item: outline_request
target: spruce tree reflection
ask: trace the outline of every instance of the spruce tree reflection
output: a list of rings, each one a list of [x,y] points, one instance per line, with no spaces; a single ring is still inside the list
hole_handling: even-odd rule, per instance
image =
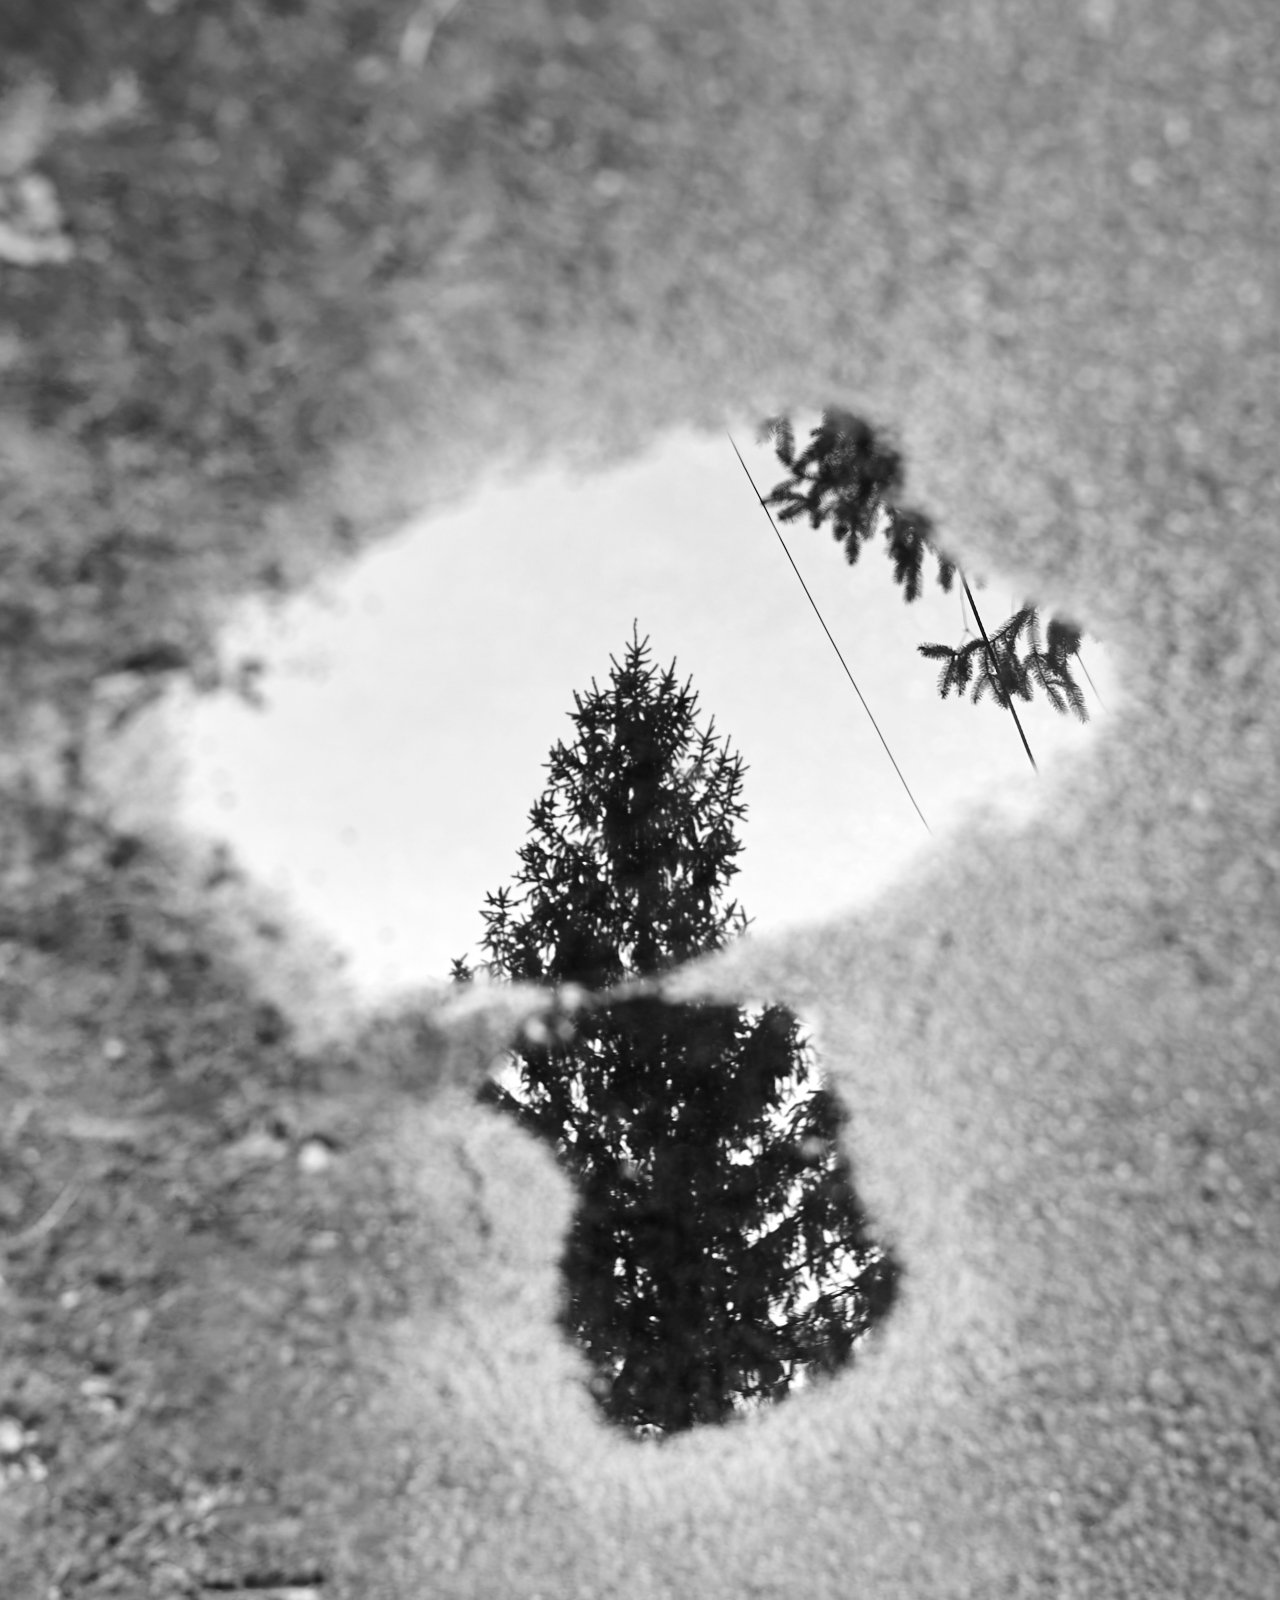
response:
[[[550,1143],[577,1183],[580,1200],[564,1255],[564,1324],[593,1363],[595,1396],[608,1417],[639,1432],[667,1434],[784,1397],[792,1387],[844,1365],[859,1338],[893,1303],[898,1269],[870,1239],[837,1139],[843,1108],[823,1086],[796,1018],[782,1007],[678,1004],[637,995],[581,1011],[571,1037],[524,1038],[513,1051],[511,1069],[484,1094]],[[726,891],[741,847],[734,826],[744,817],[742,759],[697,723],[697,699],[689,684],[651,664],[646,642],[634,637],[606,686],[575,697],[576,740],[551,750],[548,786],[535,805],[514,888],[487,896],[484,964],[495,977],[604,990],[718,948],[747,925]]]

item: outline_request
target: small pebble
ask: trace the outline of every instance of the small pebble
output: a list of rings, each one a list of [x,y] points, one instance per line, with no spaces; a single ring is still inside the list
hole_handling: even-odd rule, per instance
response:
[[[299,1148],[297,1159],[300,1171],[308,1176],[326,1171],[331,1165],[333,1160],[333,1152],[324,1141],[317,1139],[307,1139]]]

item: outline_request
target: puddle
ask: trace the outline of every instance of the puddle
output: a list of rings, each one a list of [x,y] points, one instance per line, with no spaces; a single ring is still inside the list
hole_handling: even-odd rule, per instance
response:
[[[229,697],[199,702],[182,716],[187,773],[180,811],[189,827],[227,840],[241,860],[347,954],[351,979],[370,998],[447,975],[451,959],[478,941],[483,894],[510,873],[551,743],[567,734],[573,692],[604,678],[637,622],[660,663],[675,659],[748,766],[737,893],[762,931],[838,911],[873,896],[902,871],[928,838],[770,529],[726,437],[683,434],[639,462],[582,482],[549,472],[513,488],[486,490],[465,508],[409,527],[316,595],[276,612],[244,613],[233,642],[267,660],[262,713]],[[826,530],[784,524],[787,544],[936,837],[975,802],[1016,795],[1037,784],[1005,711],[937,697],[937,664],[917,655],[920,642],[960,640],[962,601],[935,588],[907,607],[881,554],[868,550],[852,571]],[[1018,709],[1043,774],[1091,732],[1039,702]],[[735,439],[763,493],[785,476],[772,450],[743,427]],[[977,602],[1002,621],[1023,599],[1015,583],[990,574]],[[1112,704],[1112,675],[1103,649],[1086,636],[1085,661],[1104,702]]]
[[[893,1303],[902,1269],[870,1233],[838,1135],[849,1113],[827,1087],[801,1022],[781,1006],[668,1003],[644,987],[658,974],[736,938],[748,912],[761,929],[835,912],[875,894],[976,801],[1029,806],[1052,768],[1090,735],[1039,691],[1016,708],[938,696],[939,666],[969,688],[986,680],[985,661],[1016,635],[1018,661],[1036,638],[1016,584],[966,573],[944,593],[925,554],[922,597],[908,607],[880,550],[864,550],[853,571],[829,531],[800,518],[772,527],[742,467],[766,495],[787,475],[773,448],[746,438],[674,437],[646,460],[580,484],[551,473],[406,530],[318,597],[244,619],[231,647],[265,658],[265,712],[228,698],[201,703],[187,721],[186,823],[227,840],[242,861],[347,953],[353,980],[368,996],[477,972],[586,997],[553,1025],[528,1025],[482,1097],[551,1145],[579,1193],[563,1256],[563,1329],[585,1353],[599,1410],[633,1436],[666,1436],[754,1411],[842,1368]],[[895,543],[899,579],[913,587],[920,527],[856,478],[843,538]],[[896,460],[847,417],[837,444],[896,483]],[[1114,687],[1103,650],[1086,640],[1083,687],[1097,716]],[[1061,688],[1044,607],[1047,655],[1030,658]],[[966,646],[960,657],[922,658],[919,645]],[[851,480],[832,455],[835,488]]]

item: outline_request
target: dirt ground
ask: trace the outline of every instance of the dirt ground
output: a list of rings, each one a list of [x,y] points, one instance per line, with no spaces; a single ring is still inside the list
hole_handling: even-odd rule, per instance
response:
[[[300,1549],[297,1512],[275,1504],[275,1546],[246,1551],[232,1532],[244,1506],[271,1494],[251,1439],[237,1449],[209,1428],[210,1404],[230,1382],[305,1387],[302,1414],[314,1414],[320,1460],[324,1433],[358,1403],[333,1328],[355,1312],[376,1320],[403,1308],[395,1267],[395,1202],[377,1172],[348,1159],[356,1066],[302,1055],[280,1010],[253,998],[242,966],[210,946],[207,923],[166,903],[171,877],[146,849],[117,848],[118,865],[70,875],[50,899],[38,894],[16,915],[10,898],[3,954],[3,1141],[0,1145],[3,1305],[0,1333],[0,1521],[6,1594],[179,1594],[272,1581],[302,1589],[324,1577],[332,1559],[322,1544]]]

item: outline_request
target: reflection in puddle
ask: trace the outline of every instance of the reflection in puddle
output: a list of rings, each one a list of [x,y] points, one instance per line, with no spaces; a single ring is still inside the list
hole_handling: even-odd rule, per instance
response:
[[[635,632],[606,679],[574,695],[574,741],[553,746],[513,884],[487,896],[483,964],[492,978],[611,993],[611,1004],[587,1004],[564,1033],[543,1027],[519,1039],[504,1080],[490,1083],[484,1096],[550,1144],[577,1184],[580,1202],[566,1245],[564,1322],[594,1366],[596,1399],[608,1417],[641,1433],[666,1435],[781,1399],[795,1386],[844,1365],[858,1339],[892,1301],[897,1271],[869,1238],[836,1137],[844,1117],[834,1096],[822,1086],[796,1017],[780,1007],[669,1003],[635,989],[665,969],[722,947],[747,925],[728,888],[737,872],[745,763],[698,715],[698,696],[672,665],[660,669]],[[460,982],[473,975],[465,958],[454,963]]]
[[[848,1362],[859,1338],[892,1307],[898,1266],[871,1240],[836,1136],[847,1114],[824,1086],[797,1019],[784,1008],[674,1003],[641,996],[582,1011],[569,1037],[524,1038],[501,1082],[490,1083],[483,1096],[553,1146],[580,1195],[562,1263],[565,1286],[563,1323],[593,1365],[592,1391],[605,1415],[639,1435],[666,1435],[780,1400],[815,1377],[833,1374]]]
[[[226,839],[245,868],[278,891],[348,955],[353,984],[374,999],[445,976],[451,955],[478,936],[480,897],[504,872],[552,740],[563,730],[570,692],[598,675],[637,622],[663,663],[676,656],[748,760],[751,810],[741,829],[744,851],[736,885],[762,932],[869,904],[928,847],[928,839],[755,500],[726,437],[673,434],[648,457],[585,479],[547,472],[508,488],[486,487],[464,508],[424,519],[324,583],[323,591],[256,618],[248,612],[227,640],[228,650],[264,658],[264,712],[227,695],[201,700],[180,713],[188,774],[182,812],[189,827]],[[1032,774],[1009,715],[989,697],[979,706],[938,698],[938,663],[918,656],[920,642],[970,643],[979,628],[962,593],[930,583],[906,606],[878,532],[854,570],[826,527],[811,531],[804,517],[780,526],[797,565],[937,839],[980,803],[1018,812],[1037,803],[1060,757],[1085,749],[1104,716],[1083,727],[1038,696],[1017,708],[1043,777]],[[989,572],[986,588],[968,575],[988,630],[998,628],[1023,599],[1021,581]],[[747,421],[734,435],[755,483],[768,495],[783,475],[782,463]],[[1108,707],[1115,704],[1106,656],[1086,640],[1088,666]]]
[[[294,627],[276,615],[242,643],[267,659],[268,715],[230,706],[234,732],[204,712],[191,718],[188,822],[227,836],[239,856],[342,944],[365,993],[431,980],[472,932],[483,886],[497,874],[543,769],[549,772],[513,882],[483,908],[482,965],[493,978],[612,997],[586,1006],[571,1037],[524,1038],[488,1098],[553,1145],[581,1195],[565,1256],[564,1323],[589,1356],[601,1409],[632,1432],[665,1435],[757,1407],[839,1368],[893,1301],[900,1269],[870,1237],[837,1138],[844,1110],[823,1084],[797,1019],[779,1007],[670,1006],[636,991],[635,983],[722,947],[747,927],[729,881],[772,928],[866,903],[975,800],[1036,804],[1037,769],[1081,737],[1080,631],[992,577],[993,596],[953,561],[928,515],[901,503],[905,465],[887,436],[850,413],[829,408],[801,444],[787,419],[776,418],[756,440],[674,439],[651,459],[580,485],[545,477],[426,524],[365,560],[323,612]],[[746,764],[715,731],[696,723],[693,677],[751,756],[752,817],[740,797]],[[573,742],[548,748],[574,685]],[[1106,664],[1090,646],[1090,665],[1111,700]],[[289,633],[301,671],[278,670]],[[761,506],[789,530],[763,528]]]
[[[362,565],[338,611],[299,643],[324,655],[345,631],[350,669],[323,687],[267,680],[295,710],[261,719],[251,753],[221,757],[208,721],[199,734],[224,831],[252,869],[279,882],[353,954],[356,978],[413,984],[443,972],[448,952],[467,940],[481,891],[514,836],[574,684],[573,743],[554,745],[513,884],[487,899],[481,964],[493,978],[594,993],[568,1034],[525,1035],[485,1097],[552,1145],[580,1192],[564,1258],[564,1324],[588,1357],[601,1410],[635,1434],[663,1436],[759,1407],[841,1367],[894,1300],[900,1268],[870,1237],[837,1136],[846,1112],[823,1082],[798,1020],[779,1006],[667,1005],[635,985],[729,943],[748,921],[727,890],[742,885],[765,926],[833,913],[877,892],[972,799],[1017,796],[1016,784],[1080,733],[1079,630],[998,586],[994,607],[948,555],[927,514],[899,504],[904,462],[880,432],[846,411],[828,410],[802,447],[782,417],[735,462],[724,441],[677,441],[655,460],[573,489],[544,482],[430,524]],[[655,627],[661,661],[676,653],[752,755],[752,819],[748,833],[743,760],[697,713],[691,678],[655,666],[644,634]],[[793,537],[776,528],[803,599],[744,488],[739,465]],[[867,574],[851,585],[847,565],[882,542],[892,570]],[[806,539],[804,521],[837,539]],[[411,932],[391,962],[398,926]]]
[[[788,476],[760,501],[767,513],[774,506],[781,521],[807,520],[814,530],[827,525],[852,566],[865,548],[882,534],[896,584],[909,604],[919,600],[931,574],[944,594],[957,585],[978,631],[972,634],[966,620],[960,644],[921,643],[917,648],[922,657],[943,662],[938,684],[940,696],[971,694],[975,704],[986,695],[1009,711],[1032,767],[1037,766],[1016,706],[1042,694],[1055,711],[1088,720],[1084,693],[1074,673],[1084,670],[1079,658],[1083,631],[1071,620],[1050,616],[1043,630],[1040,606],[1028,600],[998,627],[984,625],[965,571],[941,545],[933,520],[926,512],[900,504],[905,478],[904,458],[882,430],[842,408],[828,407],[810,433],[806,447],[799,449],[789,417],[771,418],[762,426]]]

